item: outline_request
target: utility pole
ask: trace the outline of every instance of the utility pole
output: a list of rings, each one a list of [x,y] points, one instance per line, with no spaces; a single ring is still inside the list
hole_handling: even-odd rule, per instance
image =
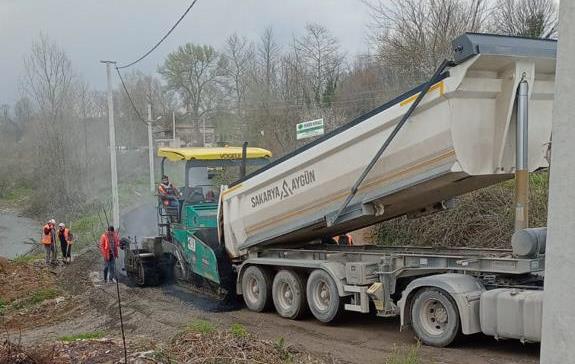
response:
[[[154,170],[154,149],[153,145],[152,126],[152,107],[151,103],[148,103],[147,127],[148,133],[149,160],[150,185],[150,191],[153,192],[155,191]]]
[[[173,111],[172,114],[172,122],[173,136],[172,138],[174,146],[175,146],[176,138],[176,126],[175,111]]]
[[[113,108],[113,94],[112,90],[111,67],[117,63],[114,61],[102,61],[100,62],[106,64],[107,80],[107,93],[108,109],[109,131],[110,164],[111,168],[112,205],[112,217],[113,225],[117,230],[119,227],[119,198],[118,191],[117,168],[115,130]]]
[[[205,118],[202,118],[203,126],[203,145],[205,148],[206,144],[206,131],[205,122]]]
[[[575,76],[575,21],[575,1],[560,1],[559,6],[559,38],[557,54],[557,65],[555,81],[555,96],[553,110],[552,142],[548,211],[548,228],[546,249],[542,337],[540,362],[547,364],[571,363],[575,357],[575,315],[573,311],[573,305],[575,301],[575,289],[573,289],[573,278],[575,274],[575,246],[573,239],[575,232],[575,221],[572,208],[575,204],[575,176],[573,148],[573,141],[575,137],[575,109],[573,105],[575,90],[573,83]]]

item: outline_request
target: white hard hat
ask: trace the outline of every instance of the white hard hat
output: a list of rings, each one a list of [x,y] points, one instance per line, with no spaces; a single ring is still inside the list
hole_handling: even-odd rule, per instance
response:
[[[49,222],[51,224],[56,224],[56,223],[55,219],[50,219]]]
[[[61,227],[65,227],[65,224],[63,223],[61,223],[57,226]]]

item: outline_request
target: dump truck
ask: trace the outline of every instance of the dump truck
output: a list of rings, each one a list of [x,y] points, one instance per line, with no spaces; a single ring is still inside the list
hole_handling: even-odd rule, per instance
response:
[[[180,211],[170,222],[159,222],[164,229],[157,237],[147,238],[131,257],[148,259],[153,271],[167,270],[170,276],[189,281],[198,277],[214,286],[242,297],[248,309],[259,312],[273,307],[282,318],[297,319],[309,312],[322,323],[334,322],[345,311],[376,314],[381,317],[399,316],[402,327],[411,326],[422,343],[438,347],[450,345],[459,336],[482,332],[499,339],[508,338],[537,343],[541,338],[546,228],[528,228],[528,173],[549,167],[556,50],[556,41],[467,33],[453,40],[453,59],[444,61],[427,82],[288,154],[272,161],[270,152],[256,148],[261,157],[250,158],[249,148],[237,148],[231,154],[204,161],[196,155],[210,151],[160,148],[157,154],[165,160],[185,160],[185,189],[203,188],[209,179],[210,169],[238,165],[242,171],[236,181],[219,184],[217,201],[182,199]],[[510,243],[512,249],[445,248],[425,247],[425,242],[414,242],[414,247],[346,246],[336,245],[332,237],[405,215],[415,218],[450,208],[453,197],[514,178],[516,182],[515,232]],[[252,173],[245,174],[248,161],[258,161],[263,165]]]

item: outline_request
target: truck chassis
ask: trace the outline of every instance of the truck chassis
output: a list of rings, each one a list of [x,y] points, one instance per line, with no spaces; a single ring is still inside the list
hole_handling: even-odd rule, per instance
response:
[[[542,300],[544,255],[522,258],[513,257],[512,250],[459,248],[383,247],[338,247],[311,245],[305,248],[291,249],[274,248],[251,252],[246,260],[238,264],[237,293],[243,295],[248,309],[262,311],[273,303],[280,316],[295,319],[309,309],[316,318],[324,322],[334,321],[344,310],[365,313],[375,310],[379,317],[400,316],[402,327],[411,324],[418,337],[426,344],[437,346],[448,346],[461,330],[464,335],[483,331],[499,338],[517,338],[523,341],[538,341],[538,333],[525,333],[523,326],[535,326],[542,319],[539,314],[513,326],[500,333],[498,328],[488,327],[488,316],[497,315],[497,310],[514,311],[523,306],[524,293],[535,293],[539,305]],[[495,293],[509,296],[507,301],[488,299]],[[481,314],[483,309],[485,318]]]

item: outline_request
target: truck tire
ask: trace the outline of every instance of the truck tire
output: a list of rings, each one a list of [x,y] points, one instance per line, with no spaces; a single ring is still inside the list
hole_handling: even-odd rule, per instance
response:
[[[268,271],[258,266],[249,266],[243,274],[241,284],[242,282],[242,292],[244,300],[248,309],[257,312],[261,312],[267,309],[272,301],[271,297],[272,293],[272,280]]]
[[[304,281],[301,275],[289,270],[280,270],[275,276],[273,281],[272,290],[273,303],[278,314],[282,317],[290,319],[298,319],[305,313],[307,305],[306,298]]]
[[[315,318],[322,322],[327,323],[335,321],[340,317],[342,310],[342,300],[340,299],[336,284],[330,275],[325,271],[321,269],[317,269],[312,272],[308,279],[306,291],[308,306]]]
[[[412,305],[411,316],[412,326],[417,336],[421,342],[427,345],[438,347],[444,347],[449,345],[458,337],[460,330],[460,319],[458,310],[456,304],[448,294],[441,290],[434,288],[425,288],[417,292]]]

